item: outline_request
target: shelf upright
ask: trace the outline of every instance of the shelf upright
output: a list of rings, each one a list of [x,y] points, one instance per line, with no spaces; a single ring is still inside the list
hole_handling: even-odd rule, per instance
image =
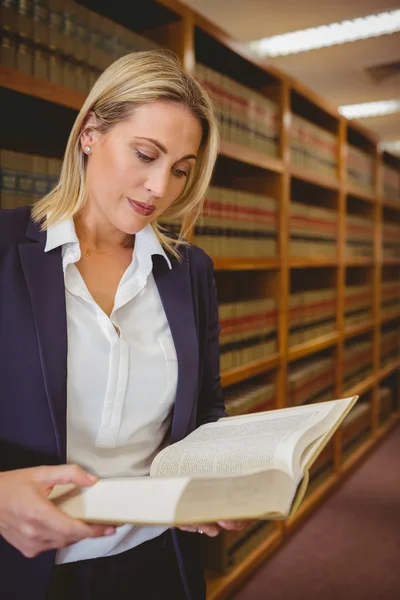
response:
[[[344,190],[346,174],[346,150],[345,146],[346,130],[346,124],[344,118],[340,116],[338,127],[339,144],[338,145],[338,177],[340,186],[339,190],[338,207],[338,255],[339,263],[337,273],[337,329],[339,333],[339,338],[337,346],[336,387],[336,397],[341,398],[343,391],[343,371],[344,349],[344,321],[346,277],[345,254],[346,201],[346,195]],[[342,428],[338,428],[334,438],[334,466],[335,472],[339,477],[342,467]]]
[[[383,215],[382,198],[383,194],[382,163],[382,154],[376,145],[375,147],[375,193],[377,200],[375,208],[375,233],[374,258],[375,264],[373,268],[373,309],[374,331],[374,343],[373,370],[375,378],[375,384],[373,389],[372,404],[372,436],[377,437],[379,425],[379,374],[380,370],[381,330],[380,318],[381,310],[382,263],[383,256],[382,249],[383,240],[382,236],[383,226]]]

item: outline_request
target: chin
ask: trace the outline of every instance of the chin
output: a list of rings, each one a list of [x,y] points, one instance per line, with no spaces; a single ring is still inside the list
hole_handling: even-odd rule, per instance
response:
[[[145,228],[153,219],[145,218],[142,219],[138,218],[132,218],[132,215],[130,219],[125,219],[118,225],[118,229],[129,235],[133,235],[139,232]]]

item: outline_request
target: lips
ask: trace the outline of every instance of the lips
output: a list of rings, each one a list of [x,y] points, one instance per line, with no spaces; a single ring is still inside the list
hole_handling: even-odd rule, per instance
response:
[[[128,198],[128,200],[131,206],[135,212],[143,216],[147,216],[151,215],[154,211],[155,210],[155,206],[139,202]]]

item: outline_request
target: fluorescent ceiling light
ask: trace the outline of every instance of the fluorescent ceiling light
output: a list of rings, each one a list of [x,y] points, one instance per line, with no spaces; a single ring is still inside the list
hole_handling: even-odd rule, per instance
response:
[[[250,48],[263,57],[274,57],[297,53],[358,40],[392,33],[400,30],[400,10],[392,11],[327,25],[260,39],[249,43]]]
[[[339,113],[348,119],[355,119],[372,117],[397,113],[400,112],[400,100],[388,100],[386,101],[382,101],[340,106],[338,109]]]

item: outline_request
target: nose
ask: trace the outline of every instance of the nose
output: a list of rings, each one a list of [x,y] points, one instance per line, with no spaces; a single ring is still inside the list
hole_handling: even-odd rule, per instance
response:
[[[146,186],[153,196],[160,198],[165,196],[167,192],[170,174],[169,169],[161,167],[152,169],[150,173],[146,182]]]

